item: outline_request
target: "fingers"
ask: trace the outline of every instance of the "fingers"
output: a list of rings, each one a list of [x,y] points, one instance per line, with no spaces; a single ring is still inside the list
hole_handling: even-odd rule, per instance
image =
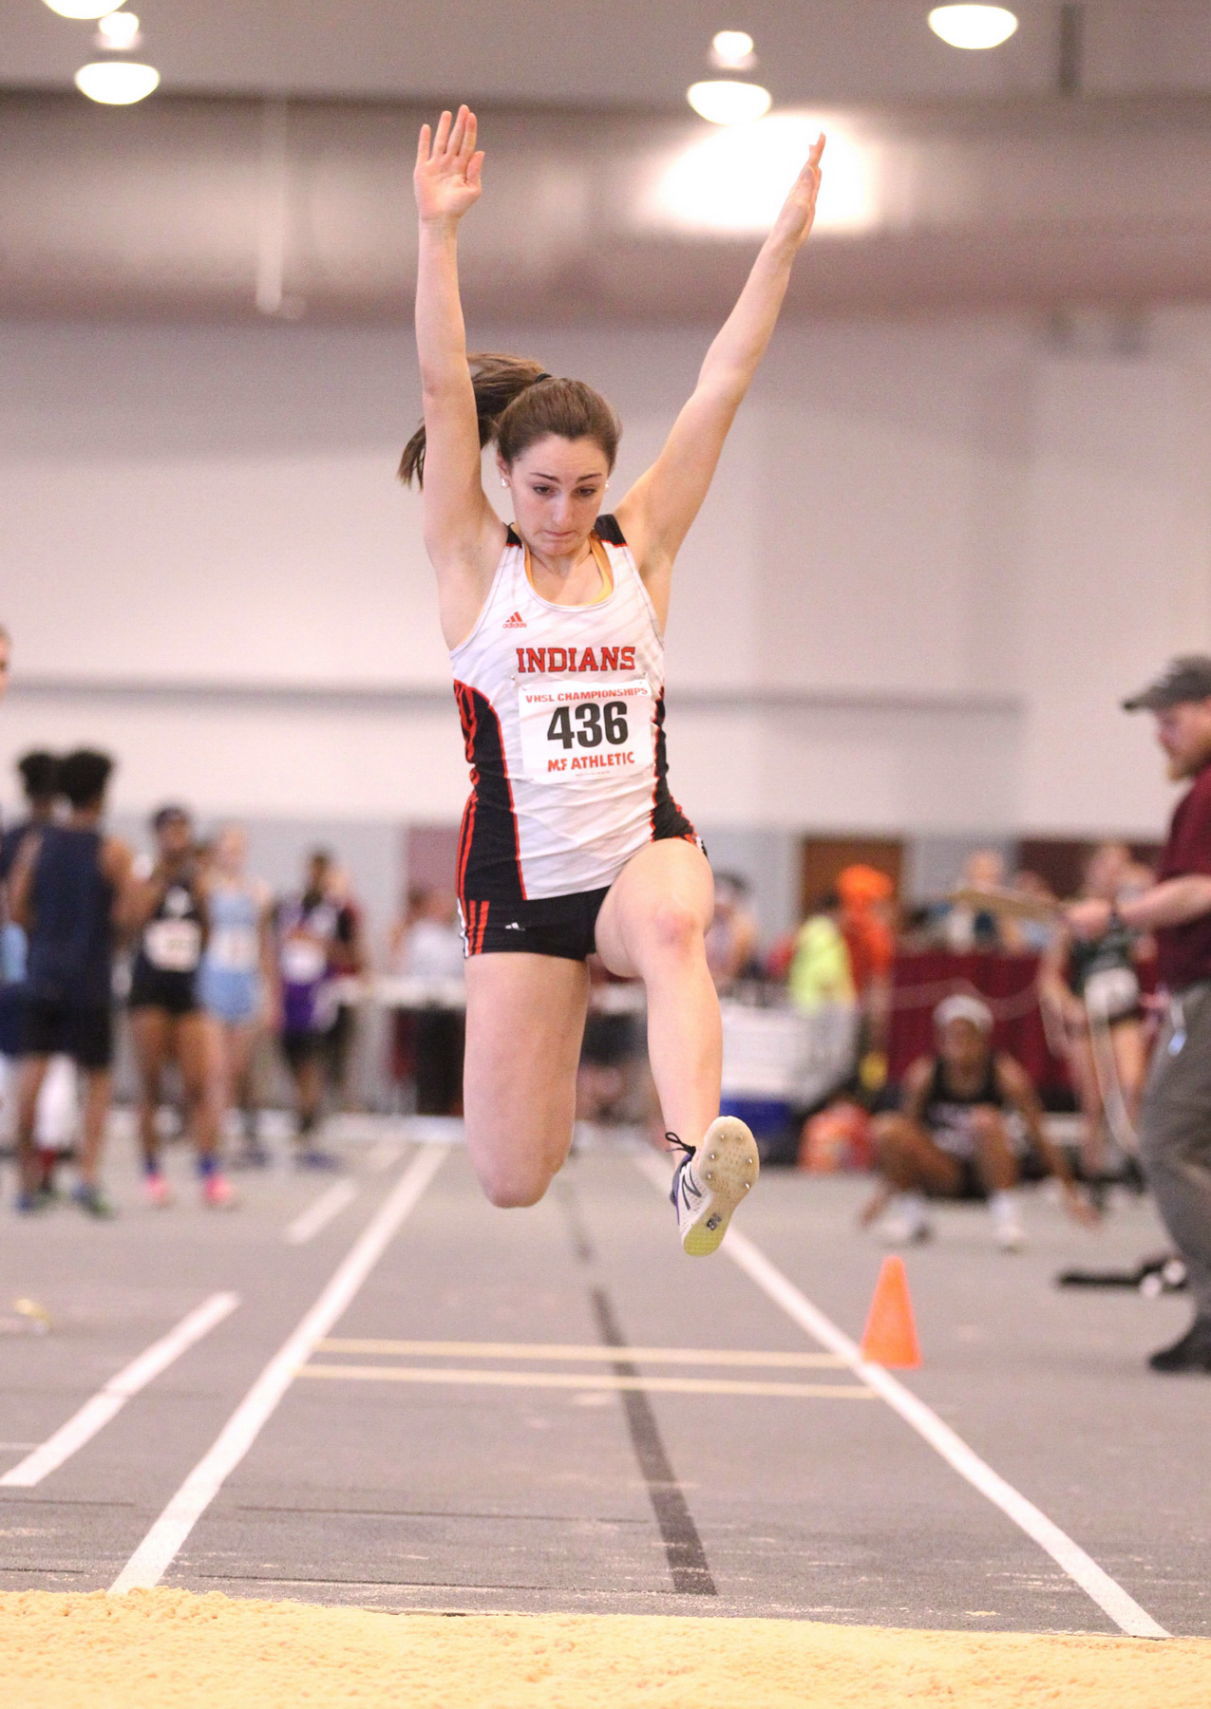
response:
[[[454,116],[448,109],[442,112],[434,131],[427,124],[422,126],[418,146],[418,164],[435,163],[443,161],[465,167],[476,152],[477,126],[476,115],[463,103]]]
[[[824,133],[820,133],[809,153],[807,166],[818,168],[827,140]]]

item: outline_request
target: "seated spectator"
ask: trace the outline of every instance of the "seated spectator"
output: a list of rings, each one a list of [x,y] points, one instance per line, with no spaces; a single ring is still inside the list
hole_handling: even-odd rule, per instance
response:
[[[1081,1222],[1095,1219],[1075,1185],[1067,1161],[1043,1131],[1041,1106],[1026,1071],[1013,1058],[992,1049],[992,1012],[978,998],[954,994],[935,1009],[937,1054],[913,1062],[905,1078],[903,1110],[878,1116],[873,1124],[876,1168],[884,1183],[862,1216],[867,1223],[886,1210],[880,1231],[892,1245],[930,1238],[927,1200],[977,1200],[988,1205],[995,1242],[1004,1252],[1018,1251],[1025,1239],[1015,1190],[1024,1172],[1011,1122],[1013,1117],[1046,1172],[1062,1182],[1066,1209]]]

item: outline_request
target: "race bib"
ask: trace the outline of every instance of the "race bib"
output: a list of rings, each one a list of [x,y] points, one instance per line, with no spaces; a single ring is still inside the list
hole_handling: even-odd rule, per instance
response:
[[[190,972],[198,966],[201,950],[201,930],[198,921],[166,918],[153,921],[146,927],[143,940],[146,957],[152,966],[163,971]]]
[[[589,676],[582,679],[560,678],[518,685],[518,712],[524,772],[533,781],[556,778],[585,779],[597,776],[624,776],[651,768],[654,756],[653,696],[647,680],[640,678],[620,682],[607,677]]]
[[[322,979],[327,969],[327,955],[325,950],[315,943],[304,938],[288,938],[282,947],[280,961],[282,974],[287,983],[299,985],[309,985]]]
[[[258,935],[253,928],[240,925],[227,925],[214,928],[207,944],[207,960],[213,966],[227,971],[244,972],[255,970],[258,962]]]

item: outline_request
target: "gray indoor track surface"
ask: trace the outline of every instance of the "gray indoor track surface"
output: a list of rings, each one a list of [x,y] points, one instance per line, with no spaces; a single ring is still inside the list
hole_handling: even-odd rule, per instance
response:
[[[934,1242],[905,1256],[925,1364],[898,1377],[899,1411],[844,1354],[844,1337],[859,1339],[883,1252],[854,1222],[867,1182],[768,1170],[715,1258],[686,1260],[643,1149],[604,1144],[575,1155],[540,1207],[502,1213],[481,1200],[461,1145],[413,1143],[418,1131],[402,1121],[349,1127],[341,1177],[297,1173],[286,1163],[238,1178],[244,1203],[230,1214],[203,1209],[179,1148],[169,1159],[180,1197],[167,1212],[142,1206],[128,1142],[115,1143],[108,1174],[121,1217],[96,1225],[68,1205],[28,1221],[4,1211],[0,1261],[0,1589],[90,1590],[151,1584],[378,1608],[771,1615],[901,1627],[1108,1632],[1142,1619],[1177,1635],[1211,1635],[1211,1527],[1205,1473],[1211,1380],[1151,1376],[1144,1356],[1185,1327],[1185,1299],[1056,1290],[1053,1276],[1067,1264],[1128,1264],[1164,1244],[1148,1201],[1120,1199],[1098,1234],[1073,1227],[1043,1190],[1025,1205],[1031,1246],[1015,1257],[996,1252],[980,1208],[943,1208]],[[1048,1551],[906,1419],[915,1395],[1031,1514],[1041,1510],[1079,1561]],[[31,1297],[51,1314],[49,1334],[17,1333],[8,1306]],[[1110,1584],[1110,1594],[1090,1594],[1086,1560]]]

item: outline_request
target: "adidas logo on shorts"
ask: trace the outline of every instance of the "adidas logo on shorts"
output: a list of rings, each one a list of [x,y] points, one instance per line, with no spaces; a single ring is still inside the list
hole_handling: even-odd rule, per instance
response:
[[[526,627],[525,621],[519,612],[515,611],[505,622],[503,626],[506,629],[513,629]]]

